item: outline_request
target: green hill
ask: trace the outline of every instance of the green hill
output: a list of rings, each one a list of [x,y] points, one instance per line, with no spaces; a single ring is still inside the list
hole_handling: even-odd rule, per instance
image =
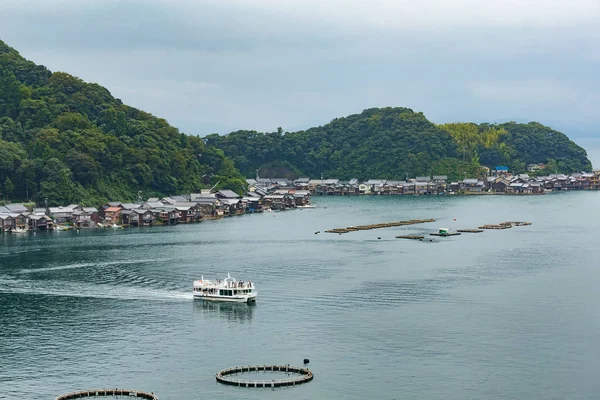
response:
[[[516,173],[524,172],[527,164],[547,163],[551,172],[573,172],[592,169],[584,149],[569,140],[566,135],[537,123],[519,124],[512,122],[499,125],[464,123],[436,125],[427,120],[424,115],[405,108],[366,109],[360,114],[335,119],[326,125],[309,129],[305,131],[284,133],[280,128],[277,132],[236,131],[224,136],[210,135],[205,138],[207,143],[223,150],[246,176],[254,177],[258,168],[262,177],[294,177],[298,175],[336,177],[343,179],[355,178],[364,179],[368,178],[403,179],[407,176],[448,175],[451,180],[481,176],[484,172],[481,166],[492,168],[497,165],[507,165]]]
[[[127,200],[136,198],[139,190],[146,195],[191,192],[220,181],[220,186],[239,191],[245,183],[231,160],[220,150],[206,145],[202,139],[181,133],[165,121],[150,114],[125,105],[102,86],[89,83],[63,72],[52,73],[45,67],[26,60],[16,51],[0,40],[0,192],[3,198],[22,200],[32,199],[40,203],[47,197],[50,204],[62,204],[72,202],[96,205],[109,199]]]

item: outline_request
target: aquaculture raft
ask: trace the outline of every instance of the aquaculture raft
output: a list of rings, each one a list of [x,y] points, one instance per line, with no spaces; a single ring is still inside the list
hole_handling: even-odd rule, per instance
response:
[[[337,228],[325,231],[325,232],[330,233],[337,233],[339,234],[352,232],[362,230],[367,230],[385,228],[426,223],[436,221],[433,219],[425,219],[421,220],[409,220],[393,222],[374,224],[355,226],[348,227],[344,228]]]
[[[219,383],[241,387],[258,388],[272,388],[279,387],[294,386],[311,381],[314,377],[313,373],[309,370],[305,368],[294,367],[287,365],[258,365],[256,366],[246,366],[234,367],[220,371],[216,375],[216,379]],[[272,371],[292,373],[298,375],[293,377],[280,379],[268,380],[238,379],[229,375],[247,372],[254,372],[256,371]]]
[[[464,233],[479,233],[483,232],[483,229],[457,229],[457,232]]]
[[[54,400],[63,400],[76,399],[86,397],[120,396],[136,397],[138,398],[150,400],[158,400],[158,397],[152,393],[144,392],[135,390],[121,389],[94,389],[88,390],[74,392],[59,396]]]
[[[396,238],[405,239],[420,240],[424,238],[424,236],[418,235],[403,235],[399,236],[396,236]]]

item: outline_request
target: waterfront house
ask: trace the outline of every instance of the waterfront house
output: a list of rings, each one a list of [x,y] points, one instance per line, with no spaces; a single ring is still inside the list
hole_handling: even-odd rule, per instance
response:
[[[436,187],[436,192],[441,193],[445,191],[447,187],[447,182],[448,178],[447,175],[434,175],[432,178],[432,182],[434,183]]]
[[[92,227],[94,223],[98,222],[98,209],[91,207],[83,207],[73,212],[72,217],[73,215],[73,221],[77,227],[84,228]]]
[[[198,222],[202,221],[202,206],[197,202],[177,202],[174,206],[174,210],[178,211],[178,222],[183,223],[187,223]]]
[[[49,212],[56,222],[60,223],[71,222],[73,221],[73,213],[76,211],[80,211],[84,208],[78,205],[72,204],[67,206],[51,207],[49,208]]]
[[[263,210],[262,197],[258,197],[248,196],[243,198],[242,197],[242,201],[246,203],[245,208],[246,212],[251,213],[262,212]]]
[[[117,224],[120,220],[120,216],[123,209],[121,206],[113,206],[106,208],[104,211],[104,221],[110,223]]]
[[[510,181],[507,179],[503,177],[490,177],[494,179],[489,183],[492,191],[497,193],[501,193],[506,192],[506,190],[510,185]]]
[[[51,218],[45,215],[32,214],[28,216],[28,226],[30,230],[47,230],[52,229],[53,225]]]
[[[358,186],[359,190],[359,194],[371,194],[371,186],[366,183],[360,183]]]
[[[121,211],[121,217],[123,225],[140,226],[149,226],[153,225],[156,219],[152,211],[147,209],[142,209],[139,208],[135,209],[125,209]]]
[[[28,215],[24,213],[16,213],[14,214],[10,214],[14,219],[16,228],[25,229],[27,229],[28,225]]]
[[[600,190],[600,170],[597,170],[593,172],[589,178],[589,189],[592,190]]]
[[[16,226],[14,217],[8,214],[0,214],[0,231],[4,232],[13,230]]]
[[[402,194],[407,195],[412,195],[416,194],[416,187],[415,182],[404,182],[406,183],[402,183]]]
[[[462,181],[462,190],[469,192],[483,192],[483,191],[485,187],[485,183],[482,181],[478,179],[474,178],[467,178]]]
[[[381,194],[381,193],[386,182],[386,180],[380,179],[371,179],[366,182],[366,185],[370,186],[370,193],[375,194]]]

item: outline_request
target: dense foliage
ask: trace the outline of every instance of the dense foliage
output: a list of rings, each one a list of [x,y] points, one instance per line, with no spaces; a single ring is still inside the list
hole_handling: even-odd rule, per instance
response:
[[[263,166],[282,165],[286,162],[290,164],[290,172],[301,171],[305,176],[318,177],[322,173],[326,176],[345,179],[374,177],[379,178],[394,178],[427,174],[435,167],[436,163],[446,157],[455,157],[457,153],[457,146],[451,135],[431,123],[421,114],[405,108],[385,108],[383,109],[369,109],[358,115],[335,119],[331,123],[304,131],[284,133],[281,129],[272,133],[261,133],[253,131],[238,131],[225,136],[211,135],[206,137],[207,143],[222,148],[227,155],[233,158],[238,168],[248,176],[254,176],[256,169],[260,169],[260,176],[268,176]]]
[[[537,123],[519,124],[513,122],[499,125],[464,123],[454,123],[435,126],[421,114],[405,108],[366,109],[361,114],[335,119],[329,124],[304,131],[284,133],[280,128],[275,132],[237,131],[224,136],[212,135],[206,137],[207,143],[223,149],[226,155],[234,159],[236,165],[247,177],[253,177],[258,169],[261,177],[294,177],[300,175],[318,177],[323,173],[326,177],[351,178],[401,178],[429,175],[446,175],[453,180],[480,176],[485,173],[481,166],[492,168],[498,165],[507,165],[515,173],[525,172],[527,164],[546,163],[551,166],[551,172],[572,172],[588,170],[592,167],[586,152],[561,133]]]
[[[87,83],[63,72],[52,73],[44,67],[26,60],[0,40],[0,191],[2,197],[21,200],[33,199],[40,203],[47,197],[49,204],[77,203],[96,205],[110,199],[127,200],[136,199],[139,190],[145,195],[193,192],[213,183],[239,192],[245,183],[231,160],[220,150],[207,145],[198,137],[184,135],[164,120],[123,104],[100,85]]]

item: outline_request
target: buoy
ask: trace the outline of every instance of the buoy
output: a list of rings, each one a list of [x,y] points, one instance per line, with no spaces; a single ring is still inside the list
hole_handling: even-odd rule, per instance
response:
[[[303,362],[305,363],[303,364],[308,364],[309,363],[309,359],[308,358],[304,358]]]
[[[456,218],[454,218],[454,221],[456,221]]]
[[[376,238],[379,239],[381,239],[381,237]]]

